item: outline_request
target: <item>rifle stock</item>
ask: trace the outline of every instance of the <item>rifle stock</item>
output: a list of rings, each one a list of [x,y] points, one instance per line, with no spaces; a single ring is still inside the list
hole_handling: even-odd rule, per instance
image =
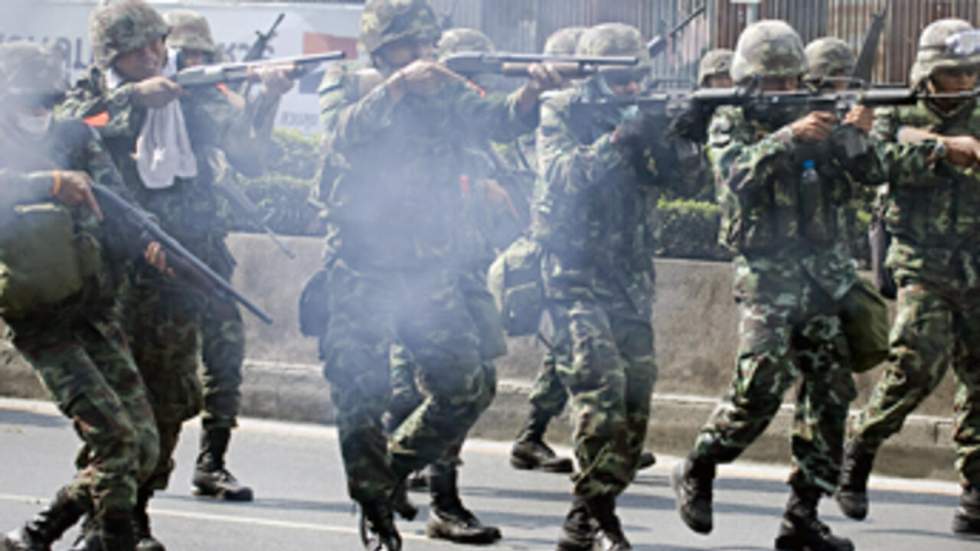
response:
[[[861,50],[859,53],[852,76],[856,80],[866,83],[871,83],[873,76],[873,69],[876,61],[879,42],[884,30],[887,7],[881,13],[873,14],[872,19],[872,23],[864,39]]]
[[[112,211],[116,212],[141,232],[145,232],[162,246],[168,254],[168,264],[195,286],[212,291],[221,292],[237,302],[264,322],[271,325],[274,320],[260,308],[233,288],[229,282],[215,272],[164,230],[142,210],[134,206],[108,188],[98,185],[92,185],[93,190],[98,200]]]

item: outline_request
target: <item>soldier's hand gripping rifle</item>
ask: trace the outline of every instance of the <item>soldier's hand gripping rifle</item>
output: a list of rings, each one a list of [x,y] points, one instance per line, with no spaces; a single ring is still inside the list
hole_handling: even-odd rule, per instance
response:
[[[289,78],[295,79],[301,77],[322,63],[345,59],[345,54],[342,50],[318,54],[280,58],[262,61],[238,62],[196,66],[181,70],[173,77],[176,83],[185,88],[212,86],[219,84],[235,84],[256,79],[258,70],[266,67],[285,68]]]
[[[497,74],[510,77],[528,77],[528,66],[537,63],[550,63],[564,78],[583,78],[592,74],[604,67],[633,67],[639,64],[639,59],[634,56],[560,56],[541,54],[462,52],[446,57],[441,63],[454,72],[467,77],[483,74]]]
[[[167,262],[179,276],[186,278],[194,285],[212,292],[220,292],[240,304],[265,323],[272,324],[273,320],[268,314],[237,291],[224,279],[163,230],[153,219],[140,209],[132,205],[110,189],[99,185],[93,185],[92,189],[99,202],[111,213],[115,214],[133,226],[133,232],[147,234],[151,239],[159,243],[167,253]]]

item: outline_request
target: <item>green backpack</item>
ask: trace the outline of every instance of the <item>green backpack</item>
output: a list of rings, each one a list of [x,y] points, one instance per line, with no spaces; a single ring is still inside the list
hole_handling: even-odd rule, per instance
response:
[[[23,318],[49,311],[51,307],[80,292],[87,277],[97,274],[101,264],[100,246],[94,236],[84,232],[78,232],[69,210],[52,202],[16,206],[0,216],[0,316],[9,319]]]

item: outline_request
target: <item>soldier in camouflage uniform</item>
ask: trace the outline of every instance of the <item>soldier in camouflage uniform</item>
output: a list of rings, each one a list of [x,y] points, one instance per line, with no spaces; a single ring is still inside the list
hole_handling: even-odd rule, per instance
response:
[[[61,114],[82,118],[100,133],[132,196],[158,219],[161,227],[219,273],[229,273],[234,262],[224,242],[227,231],[223,217],[217,215],[218,203],[212,183],[221,178],[230,163],[243,174],[260,174],[266,131],[256,127],[247,109],[235,104],[220,87],[196,89],[186,94],[162,72],[174,69],[163,42],[170,29],[158,12],[142,0],[124,0],[99,7],[91,14],[90,27],[96,63],[71,91],[60,109]],[[182,423],[199,412],[203,403],[197,371],[200,351],[201,318],[211,299],[195,289],[142,268],[131,274],[132,287],[127,296],[125,312],[135,359],[148,387],[160,437],[160,457],[153,475],[140,489],[136,509],[141,551],[159,550],[164,547],[151,536],[145,508],[154,491],[166,488],[174,465],[172,457]],[[256,103],[278,102],[278,84],[271,84]],[[140,145],[163,133],[162,158],[153,148]],[[267,84],[282,81],[281,72],[262,74]]]
[[[372,0],[366,4],[361,21],[361,41],[384,80],[357,100],[361,74],[340,66],[327,73],[320,92],[328,160],[322,173],[320,199],[326,206],[328,226],[325,280],[328,319],[320,341],[325,377],[330,381],[350,495],[362,507],[367,549],[401,549],[401,540],[393,521],[392,501],[409,473],[446,456],[447,450],[463,438],[486,405],[482,398],[495,383],[483,367],[503,350],[489,346],[480,318],[472,312],[466,278],[482,260],[483,244],[469,240],[466,213],[468,147],[492,139],[507,140],[536,126],[538,94],[558,78],[556,72],[537,65],[530,68],[531,81],[509,97],[483,96],[472,83],[431,60],[441,32],[434,12],[425,0]],[[394,344],[403,344],[415,366],[417,384],[425,399],[387,438],[381,425],[391,392],[389,355]],[[434,520],[455,516],[478,522],[458,501],[454,468],[445,480],[446,499],[433,502]]]
[[[848,343],[842,327],[842,316],[860,287],[846,239],[846,210],[855,185],[848,172],[858,172],[871,183],[882,179],[874,149],[866,142],[853,158],[844,154],[844,144],[861,138],[871,128],[872,112],[860,106],[848,113],[841,126],[833,113],[813,112],[808,114],[795,108],[766,108],[751,106],[719,108],[710,124],[708,146],[722,212],[721,242],[735,253],[734,295],[740,311],[739,349],[731,388],[699,435],[690,454],[671,474],[681,519],[693,530],[704,534],[712,530],[712,486],[717,464],[734,461],[765,429],[779,410],[784,393],[801,377],[791,443],[794,465],[790,478],[791,493],[775,543],[777,550],[853,550],[850,540],[835,536],[817,517],[817,501],[836,486],[848,407],[856,392],[850,368]],[[807,67],[802,41],[793,29],[783,21],[762,21],[748,26],[740,37],[731,68],[732,79],[740,86],[755,78],[764,91],[798,90]]]
[[[555,331],[552,337],[557,373],[570,394],[575,429],[573,439],[579,470],[574,476],[574,500],[567,515],[557,548],[564,550],[592,550],[600,530],[616,549],[631,549],[615,513],[616,498],[633,479],[643,450],[656,374],[652,312],[654,285],[652,226],[659,188],[674,180],[672,148],[663,146],[667,121],[641,114],[635,107],[619,107],[615,101],[636,97],[649,70],[649,57],[638,29],[613,22],[586,30],[577,46],[577,55],[637,56],[642,60],[638,67],[601,70],[575,87],[554,94],[544,101],[537,137],[540,180],[532,211],[531,235],[543,248],[541,269],[547,309]],[[595,106],[595,102],[613,100],[609,105]]]
[[[203,402],[201,443],[193,477],[196,494],[234,501],[250,501],[254,498],[251,488],[241,485],[225,467],[224,458],[240,407],[242,375],[242,366],[245,354],[245,334],[241,314],[236,304],[224,297],[213,297],[204,313],[202,322]],[[208,20],[194,11],[181,10],[167,13],[164,18],[170,28],[167,43],[168,48],[176,52],[178,69],[218,62],[220,54],[213,40]],[[278,105],[276,101],[251,106],[250,115],[255,117],[253,125],[266,139],[271,131]],[[231,226],[231,207],[225,197],[216,195],[216,211],[227,226]],[[232,186],[237,185],[233,171],[222,162],[222,171],[214,177],[224,185]],[[230,281],[235,262],[221,263],[219,275]],[[233,104],[247,106],[246,100],[230,90],[224,90],[225,94]]]
[[[727,88],[733,86],[730,70],[734,52],[728,49],[715,49],[706,53],[702,58],[699,64],[698,71],[698,81],[697,86],[700,88]]]
[[[11,551],[47,549],[86,512],[92,528],[76,549],[131,551],[135,544],[133,517],[137,486],[151,474],[158,457],[158,438],[149,400],[123,333],[119,312],[119,299],[128,258],[138,253],[141,241],[112,217],[104,220],[91,190],[92,182],[125,195],[122,179],[96,135],[79,120],[51,122],[51,108],[64,94],[66,79],[62,58],[27,42],[0,45],[0,174],[4,220],[11,220],[14,205],[55,201],[71,207],[76,243],[89,245],[91,255],[76,247],[79,254],[93,263],[85,269],[82,290],[57,303],[37,308],[37,315],[3,316],[13,332],[13,343],[34,368],[64,414],[72,420],[77,433],[89,450],[89,464],[77,472],[73,481],[60,489],[53,501],[30,522],[0,539],[0,548]],[[147,250],[160,251],[155,242]]]
[[[900,430],[906,417],[935,389],[951,364],[958,380],[953,437],[963,491],[952,529],[961,534],[980,535],[980,371],[975,367],[980,359],[980,302],[977,297],[980,290],[980,249],[976,244],[980,196],[976,192],[980,162],[980,106],[975,98],[964,100],[924,100],[913,106],[886,109],[879,113],[875,128],[889,163],[889,193],[885,221],[893,239],[887,255],[887,266],[893,271],[899,288],[896,320],[891,332],[888,365],[870,400],[855,421],[853,437],[848,443],[837,498],[843,512],[851,518],[864,519],[868,511],[866,484],[876,452],[887,438]],[[928,92],[968,92],[976,89],[980,67],[980,52],[959,52],[948,44],[957,33],[971,30],[966,20],[946,19],[931,23],[921,34],[916,60],[911,71],[911,86]]]

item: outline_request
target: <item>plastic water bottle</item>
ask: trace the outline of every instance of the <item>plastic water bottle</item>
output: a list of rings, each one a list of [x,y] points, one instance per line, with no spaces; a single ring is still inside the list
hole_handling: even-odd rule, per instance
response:
[[[819,183],[819,175],[815,167],[815,161],[811,160],[804,160],[802,166],[803,169],[801,177],[801,183],[805,186],[817,186]]]
[[[821,196],[820,177],[815,167],[815,160],[803,160],[800,187],[800,194],[803,219],[803,223],[807,225],[812,222],[821,201]]]

